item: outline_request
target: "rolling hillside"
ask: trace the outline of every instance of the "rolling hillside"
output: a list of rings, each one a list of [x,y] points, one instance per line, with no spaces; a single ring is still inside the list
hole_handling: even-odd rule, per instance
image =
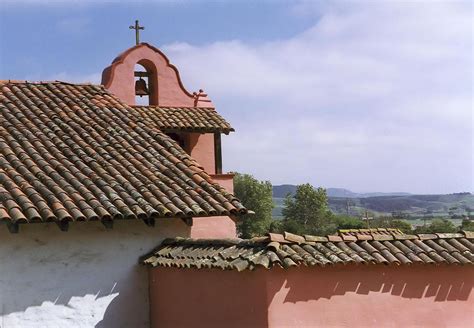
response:
[[[470,209],[474,213],[474,195],[467,193],[462,193],[439,195],[416,195],[405,193],[366,193],[362,194],[352,192],[346,189],[334,188],[328,188],[329,205],[332,211],[339,214],[349,214],[355,216],[359,216],[367,210],[376,216],[389,215],[394,212],[401,212],[415,218],[427,215],[438,217],[446,217],[451,214],[460,215],[466,214]],[[289,193],[294,193],[296,186],[292,185],[273,186],[273,195],[276,206],[273,213],[275,217],[281,216],[281,210],[283,206],[284,197]]]
[[[408,193],[399,192],[387,193],[378,192],[368,193],[356,193],[346,189],[342,188],[327,188],[326,190],[329,197],[359,198],[375,197],[380,196],[404,196],[411,195]],[[293,194],[296,190],[296,185],[284,184],[286,185],[279,185],[273,186],[273,196],[276,198],[284,198],[288,193]]]

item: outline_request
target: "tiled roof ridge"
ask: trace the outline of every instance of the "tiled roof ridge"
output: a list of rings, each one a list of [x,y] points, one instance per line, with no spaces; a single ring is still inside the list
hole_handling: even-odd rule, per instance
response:
[[[349,239],[344,239],[339,235],[328,235],[324,236],[308,235],[303,236],[286,232],[282,234],[274,233],[269,233],[264,236],[247,239],[237,238],[186,238],[182,237],[168,238],[163,241],[161,245],[174,245],[178,244],[183,245],[223,245],[230,244],[234,245],[267,244],[274,242],[277,242],[285,244],[300,244],[324,242],[349,242],[353,241],[380,240],[378,239],[367,239],[363,238],[355,240]],[[474,239],[474,232],[462,230],[458,233],[444,233],[422,234],[415,234],[413,235],[405,234],[394,236],[390,239],[384,239],[387,240],[421,240],[444,239],[454,239],[459,238]],[[372,230],[380,230],[382,231],[389,230],[401,231],[398,229],[392,229],[380,228],[378,229],[369,229]],[[368,229],[351,229],[354,230],[370,230]]]
[[[44,80],[34,81],[24,80],[4,79],[0,79],[0,85],[11,84],[31,84],[35,85],[52,84],[76,85],[81,86],[95,86],[100,87],[107,91],[103,85],[90,82],[70,82],[58,80]]]
[[[174,109],[182,109],[180,108],[187,109],[194,109],[199,110],[199,109],[216,111],[217,112],[216,108],[212,107],[207,107],[187,106],[173,106],[153,105],[146,105],[137,104],[133,105],[130,105],[130,107],[134,108],[138,107],[153,108]]]
[[[222,246],[229,245],[264,245],[270,242],[270,239],[266,236],[262,237],[257,237],[249,239],[233,238],[186,238],[182,237],[168,238],[162,241],[161,245],[217,245],[215,246],[222,245]]]
[[[343,229],[338,231],[338,234],[334,234],[323,236],[306,235],[302,236],[286,232],[282,234],[269,233],[268,236],[270,241],[274,241],[286,243],[300,243],[315,242],[354,241],[377,240],[424,240],[437,239],[460,238],[474,239],[474,232],[462,230],[462,231],[455,233],[404,234],[400,229],[384,228],[378,228],[374,229]]]

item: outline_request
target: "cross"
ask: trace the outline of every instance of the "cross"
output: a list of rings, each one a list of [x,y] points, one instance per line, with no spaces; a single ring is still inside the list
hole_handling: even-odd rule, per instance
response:
[[[137,19],[135,22],[135,25],[129,26],[129,29],[135,29],[136,37],[136,45],[138,45],[140,43],[139,38],[139,30],[144,30],[144,28],[143,26],[139,26],[139,22]]]

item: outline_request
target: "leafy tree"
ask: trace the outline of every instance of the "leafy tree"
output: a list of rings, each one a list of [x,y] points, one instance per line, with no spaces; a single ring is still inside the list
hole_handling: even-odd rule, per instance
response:
[[[451,220],[444,219],[436,219],[431,222],[430,227],[431,232],[444,232],[448,233],[451,232],[455,232],[458,230]]]
[[[276,233],[283,233],[284,231],[284,229],[283,220],[272,219],[270,226],[269,232]]]
[[[257,236],[265,235],[269,231],[272,220],[272,209],[274,205],[272,198],[272,184],[268,181],[259,181],[249,174],[240,174],[236,173],[234,177],[234,193],[236,197],[240,199],[243,205],[250,210],[254,211],[255,215],[246,215],[237,227],[238,233],[241,238],[251,238]]]
[[[460,225],[461,230],[474,231],[474,221],[468,219],[464,219],[462,222],[461,227]]]
[[[461,216],[458,212],[458,208],[457,206],[454,206],[450,207],[448,212],[451,219],[455,219],[461,217]]]
[[[414,233],[431,233],[430,226],[431,225],[424,225],[422,226],[418,226],[414,229]]]
[[[474,210],[474,209],[468,206],[465,206],[465,210],[467,214],[467,215],[469,218],[472,217],[472,213]]]
[[[409,214],[402,211],[393,211],[391,214],[394,219],[405,220],[410,218]]]
[[[336,230],[336,225],[332,219],[333,216],[328,207],[328,198],[325,189],[321,188],[316,189],[310,184],[298,185],[294,196],[288,195],[284,202],[285,206],[282,211],[284,218],[282,225],[286,231],[298,234],[307,234],[322,235]]]
[[[409,234],[413,233],[413,229],[411,224],[410,223],[403,220],[392,220],[387,224],[386,228],[393,228],[398,229],[407,234]]]
[[[358,218],[353,217],[348,215],[334,215],[333,220],[336,225],[338,230],[341,229],[362,229],[367,227],[365,222]]]
[[[433,219],[430,224],[426,226],[420,226],[415,229],[415,233],[450,233],[455,232],[458,230],[454,224],[450,221],[446,219]]]

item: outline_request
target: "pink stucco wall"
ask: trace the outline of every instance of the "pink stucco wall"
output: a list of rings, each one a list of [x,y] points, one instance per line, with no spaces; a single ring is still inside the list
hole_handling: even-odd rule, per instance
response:
[[[189,144],[190,154],[204,169],[208,174],[215,174],[215,168],[214,135],[211,133],[202,134],[198,133],[189,133],[188,142]]]
[[[416,327],[472,327],[474,320],[474,299],[472,293],[474,281],[474,267],[443,266],[437,267],[427,265],[407,267],[369,266],[340,266],[324,268],[301,268],[246,271],[240,273],[233,271],[162,268],[150,269],[150,299],[152,327],[228,327]]]
[[[188,139],[190,155],[202,166],[206,172],[210,174],[214,182],[218,183],[231,193],[233,193],[233,174],[215,174],[214,138],[213,134],[209,134],[190,133]],[[215,217],[199,218],[195,219],[191,228],[191,238],[233,238],[237,236],[236,227],[235,223],[231,218],[224,216]]]
[[[190,234],[191,238],[233,238],[237,237],[236,224],[230,217],[224,216],[217,216],[219,217],[196,218],[193,223]],[[233,193],[233,174],[220,174],[218,175],[211,175],[212,179],[225,188],[229,192]]]
[[[224,174],[212,174],[211,177],[214,181],[223,187],[229,192],[232,193],[234,192],[234,186],[233,182],[234,174],[232,173],[228,173]]]
[[[201,270],[186,270],[157,268],[149,270],[150,308],[151,327],[169,328],[182,327],[217,327],[221,328],[262,327],[267,326],[267,317],[266,313],[267,303],[266,296],[262,289],[265,283],[262,275],[241,274],[234,271],[225,272],[205,269]]]
[[[215,217],[203,217],[197,218],[193,220],[193,225],[191,228],[190,238],[194,238],[237,238],[236,226],[234,221],[230,218],[226,216],[217,216]]]
[[[411,267],[361,266],[356,268],[340,267],[317,270],[306,268],[288,271],[278,270],[269,275],[267,281],[268,315],[269,326],[276,327],[337,327],[474,327],[474,299],[471,293],[474,281],[474,268],[470,267],[445,266],[441,267],[425,266]]]

